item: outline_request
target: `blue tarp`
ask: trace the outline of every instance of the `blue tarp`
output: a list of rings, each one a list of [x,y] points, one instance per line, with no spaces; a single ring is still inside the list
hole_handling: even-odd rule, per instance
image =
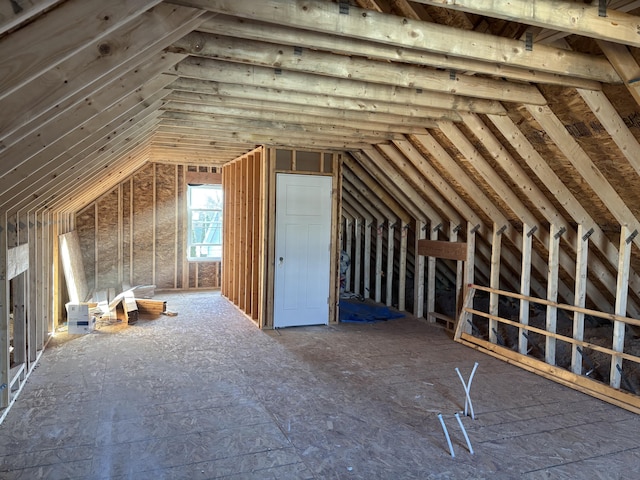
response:
[[[359,301],[350,301],[340,300],[339,305],[339,318],[340,322],[360,323],[373,323],[379,321],[384,321],[404,317],[404,314],[392,310],[385,306],[372,305]]]

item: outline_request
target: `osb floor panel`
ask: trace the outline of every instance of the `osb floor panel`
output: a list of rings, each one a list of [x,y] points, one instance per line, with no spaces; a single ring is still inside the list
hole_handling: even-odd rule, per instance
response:
[[[178,316],[139,321],[136,325],[122,328],[106,327],[84,336],[55,335],[0,430],[0,479],[209,479],[463,479],[478,478],[573,479],[577,478],[640,479],[640,417],[454,343],[441,328],[410,318],[363,325],[354,324],[262,331],[216,292],[159,295]],[[477,418],[462,417],[476,454],[471,455],[453,414],[463,407],[464,391],[455,371],[456,366],[467,379],[476,360],[480,364],[470,391]],[[451,457],[436,413],[443,412],[457,456]]]

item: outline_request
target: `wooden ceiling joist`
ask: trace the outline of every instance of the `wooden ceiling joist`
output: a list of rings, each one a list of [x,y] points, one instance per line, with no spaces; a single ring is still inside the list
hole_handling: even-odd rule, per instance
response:
[[[599,58],[542,45],[530,51],[525,48],[524,42],[471,31],[466,31],[434,23],[408,19],[349,6],[349,14],[340,14],[340,4],[318,0],[308,0],[304,5],[286,0],[270,0],[257,3],[252,0],[220,0],[213,3],[206,0],[179,0],[177,3],[220,13],[293,27],[402,47],[409,46],[413,49],[500,64],[610,83],[620,82],[619,77],[608,62]]]
[[[507,2],[497,2],[493,0],[421,0],[414,0],[418,3],[443,7],[480,15],[486,15],[496,18],[562,31],[568,33],[640,47],[640,39],[638,35],[638,28],[640,24],[640,18],[632,15],[609,8],[605,8],[605,15],[600,15],[600,6],[598,2],[588,4],[581,2],[560,2],[552,0],[511,0]]]
[[[116,90],[109,90],[104,93],[111,96],[105,104],[109,105],[104,110],[96,112],[92,106],[89,112],[79,107],[75,117],[80,123],[76,125],[70,124],[58,123],[47,130],[53,136],[49,139],[35,136],[27,151],[28,155],[23,153],[24,157],[9,157],[15,160],[21,159],[21,168],[14,168],[4,172],[0,179],[0,192],[3,192],[25,180],[48,164],[54,166],[58,163],[57,158],[71,148],[87,139],[87,131],[98,131],[101,126],[108,125],[118,117],[120,123],[126,123],[130,118],[120,118],[122,114],[139,106],[141,100],[153,99],[152,103],[159,99],[153,96],[161,91],[159,98],[167,94],[162,90],[172,79],[161,76],[151,81],[124,97],[112,98],[121,94]],[[0,154],[0,159],[12,152],[15,148]],[[3,162],[2,167],[8,166]],[[83,128],[87,123],[87,130]],[[111,125],[112,129],[118,125]],[[21,143],[16,147],[23,147]]]
[[[99,47],[101,39],[155,5],[159,4],[161,0],[114,0],[106,3],[100,0],[67,0],[56,8],[44,14],[37,22],[29,24],[13,33],[0,39],[0,67],[5,73],[0,79],[0,98],[4,98],[32,80],[83,49],[89,44]]]
[[[435,122],[424,122],[428,125],[417,126],[397,125],[379,122],[367,122],[363,120],[343,120],[340,116],[334,117],[330,114],[321,115],[311,115],[307,110],[294,112],[284,112],[270,111],[265,108],[243,108],[183,103],[170,101],[161,108],[165,111],[178,112],[189,114],[196,113],[195,119],[200,118],[200,114],[205,114],[212,119],[239,119],[243,124],[246,120],[246,128],[251,129],[251,122],[281,123],[291,127],[295,131],[298,126],[306,125],[310,128],[315,126],[321,130],[330,127],[334,129],[344,129],[344,135],[350,135],[350,132],[359,133],[418,133],[427,126],[431,125],[435,126]],[[340,115],[338,111],[334,111],[336,115]]]
[[[360,98],[366,100],[405,104],[441,109],[474,111],[480,113],[504,113],[504,108],[496,100],[477,99],[436,92],[427,93],[417,89],[351,80],[332,77],[319,77],[313,74],[276,69],[260,66],[246,65],[205,58],[188,57],[175,66],[175,74],[184,77],[212,81],[236,83],[257,87],[291,90],[310,94],[332,95],[351,98]]]
[[[601,88],[600,83],[596,81],[530,69],[514,67],[467,58],[461,58],[404,47],[394,46],[353,38],[346,42],[335,35],[307,30],[303,31],[290,27],[220,14],[205,21],[198,29],[200,31],[269,42],[310,49],[320,49],[346,55],[356,55],[366,58],[426,66],[460,72],[472,72],[498,78],[536,83],[569,86],[580,88],[597,90]]]
[[[199,25],[202,21],[203,11],[161,4],[144,13],[103,38],[100,44],[104,54],[96,54],[95,48],[86,48],[24,85],[13,94],[0,100],[0,111],[5,112],[0,118],[0,142],[20,128],[22,133],[13,137],[21,138],[54,115],[60,115],[65,109],[92,94],[97,89],[96,85],[105,84],[112,81],[144,63],[148,57],[161,50]],[[11,144],[4,140],[3,145],[7,147]],[[25,125],[31,125],[31,129],[25,129]],[[179,57],[173,57],[177,61]]]
[[[274,44],[267,44],[262,41],[233,38],[221,35],[194,32],[175,42],[169,51],[200,57],[218,59],[239,63],[263,66],[316,75],[320,75],[365,82],[387,84],[408,88],[500,101],[544,105],[546,101],[536,88],[527,84],[454,74],[444,71],[409,64],[393,62],[388,63],[356,57]]]
[[[332,93],[325,94],[301,92],[287,89],[250,86],[242,84],[241,77],[230,75],[229,80],[238,82],[237,84],[202,80],[180,77],[170,86],[173,90],[175,95],[190,94],[216,96],[222,99],[229,98],[240,101],[248,100],[276,102],[285,107],[290,104],[299,111],[301,107],[320,107],[349,112],[388,114],[405,118],[409,121],[414,121],[436,119],[460,120],[458,114],[454,111],[409,104],[382,102],[376,99],[369,100],[358,97],[349,97],[337,96]]]
[[[53,121],[39,127],[39,129],[28,135],[18,144],[4,150],[0,154],[0,174],[5,174],[61,138],[67,133],[117,103],[121,99],[132,92],[136,92],[138,101],[143,101],[147,97],[171,83],[172,77],[165,75],[157,75],[176,60],[164,56],[153,58],[145,65],[140,67],[133,72],[103,86],[93,95],[69,109],[64,116],[64,121]]]

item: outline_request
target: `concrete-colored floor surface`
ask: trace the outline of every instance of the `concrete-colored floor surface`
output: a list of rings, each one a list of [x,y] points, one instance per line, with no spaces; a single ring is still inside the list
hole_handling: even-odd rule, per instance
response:
[[[125,328],[103,328],[84,336],[57,335],[51,342],[0,429],[0,479],[342,479],[603,478],[640,479],[640,417],[452,342],[444,330],[411,317],[372,324],[347,324],[262,331],[217,292],[156,294],[180,315],[143,321]],[[470,454],[453,414],[464,406],[464,390],[454,368],[458,367],[467,379],[475,361],[480,363],[470,391],[477,419],[462,418],[476,454]],[[442,412],[457,456],[451,457],[436,413]]]

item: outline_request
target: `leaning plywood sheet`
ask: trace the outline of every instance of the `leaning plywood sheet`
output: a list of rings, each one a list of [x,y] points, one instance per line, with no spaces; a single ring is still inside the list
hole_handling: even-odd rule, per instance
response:
[[[26,271],[29,267],[29,244],[24,244],[17,247],[8,249],[7,252],[7,279],[10,280],[14,278],[18,275]]]
[[[71,303],[79,303],[87,300],[89,296],[89,292],[86,280],[81,251],[78,236],[76,230],[59,236],[60,248],[60,252],[64,274]]]

